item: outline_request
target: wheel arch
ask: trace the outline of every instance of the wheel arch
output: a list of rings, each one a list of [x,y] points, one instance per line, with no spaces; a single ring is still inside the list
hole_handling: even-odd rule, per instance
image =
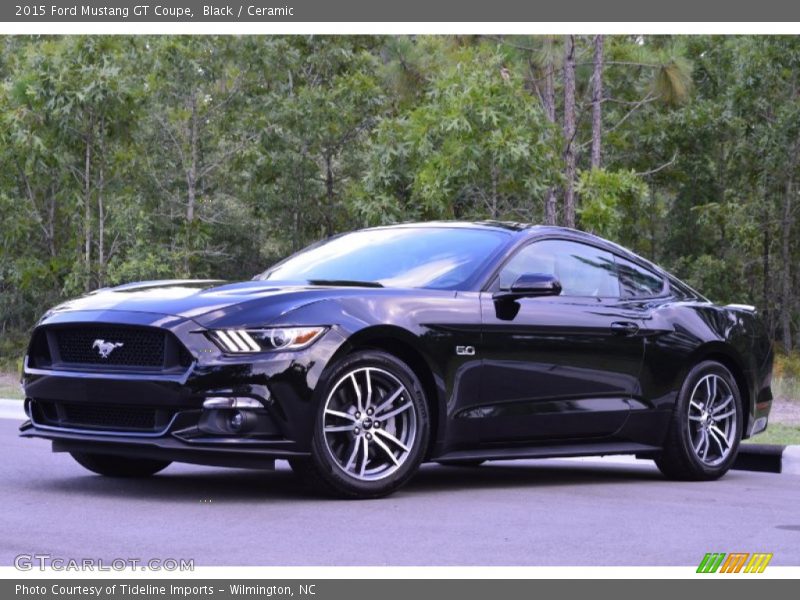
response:
[[[753,414],[754,407],[753,390],[742,359],[738,352],[730,346],[722,342],[710,342],[699,347],[692,354],[682,374],[679,385],[681,385],[690,369],[701,362],[708,360],[716,361],[726,367],[731,373],[739,390],[742,403],[742,411],[745,418],[744,437],[747,437],[748,426]]]
[[[397,326],[379,325],[362,329],[350,336],[331,359],[329,364],[333,364],[345,356],[354,352],[372,349],[388,353],[403,361],[413,371],[420,381],[427,401],[431,422],[431,432],[429,445],[424,456],[429,457],[440,436],[440,424],[444,422],[444,393],[441,383],[441,377],[436,377],[436,370],[433,363],[419,347],[416,336],[407,330]]]

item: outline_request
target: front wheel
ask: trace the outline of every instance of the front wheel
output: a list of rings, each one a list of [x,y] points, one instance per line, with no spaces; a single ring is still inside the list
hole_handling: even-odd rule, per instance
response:
[[[346,357],[330,371],[321,384],[320,404],[315,422],[311,459],[289,461],[292,469],[318,489],[330,494],[347,498],[376,498],[390,494],[409,480],[417,470],[427,447],[430,429],[426,397],[417,376],[404,362],[385,352],[372,350],[358,352]]]
[[[715,361],[703,361],[694,367],[688,374],[680,391],[673,415],[665,446],[655,462],[664,475],[672,479],[687,480],[710,480],[719,478],[729,470],[735,459],[742,436],[743,424],[742,400],[736,381],[725,366]]]
[[[89,453],[71,452],[71,456],[82,466],[91,471],[105,476],[116,477],[144,477],[152,475],[164,469],[171,463],[166,461]]]

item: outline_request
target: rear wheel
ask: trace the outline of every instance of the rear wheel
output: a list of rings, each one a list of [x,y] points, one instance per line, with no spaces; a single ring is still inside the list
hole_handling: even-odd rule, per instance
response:
[[[668,478],[684,480],[711,480],[721,477],[729,470],[735,459],[742,436],[743,422],[741,395],[735,380],[727,368],[716,361],[704,361],[695,366],[687,375],[679,395],[664,448],[655,463]]]
[[[311,458],[290,460],[291,468],[316,488],[329,494],[347,498],[375,498],[390,494],[409,480],[417,470],[427,447],[430,429],[426,399],[419,380],[411,369],[396,357],[380,351],[362,351],[348,356],[335,366],[322,384],[322,394],[314,429]]]
[[[82,466],[91,471],[105,476],[116,477],[144,477],[152,475],[164,469],[169,465],[171,461],[164,461],[148,459],[143,459],[101,454],[71,452],[71,456]]]

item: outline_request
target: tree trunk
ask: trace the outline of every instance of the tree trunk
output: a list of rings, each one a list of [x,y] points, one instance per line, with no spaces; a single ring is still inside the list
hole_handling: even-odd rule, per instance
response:
[[[773,318],[771,308],[770,298],[771,280],[770,257],[771,241],[771,230],[769,205],[767,200],[765,186],[762,185],[759,191],[762,207],[762,220],[761,227],[763,232],[762,245],[762,270],[763,278],[762,301],[761,310],[771,336],[774,331]]]
[[[100,122],[99,136],[100,152],[101,154],[98,167],[99,169],[97,191],[98,223],[98,258],[97,283],[100,288],[104,285],[105,267],[106,258],[105,255],[105,216],[104,197],[105,176],[104,161],[106,160],[105,143],[105,129],[104,118]]]
[[[564,80],[564,125],[565,149],[564,153],[565,169],[564,212],[564,226],[575,228],[575,191],[576,161],[574,139],[576,131],[575,96],[575,36],[567,35],[565,41]]]
[[[191,114],[189,126],[190,150],[190,163],[187,175],[187,208],[186,219],[190,224],[194,219],[195,213],[197,174],[198,153],[197,108],[196,95],[194,91],[191,96]]]
[[[499,215],[498,206],[498,187],[499,171],[496,165],[493,165],[491,175],[492,188],[491,207],[491,218],[494,220],[498,219]]]
[[[293,173],[294,178],[300,180],[300,193],[296,192],[292,194],[292,226],[293,234],[291,242],[292,246],[292,251],[295,252],[299,249],[300,237],[300,207],[302,200],[304,197],[303,185],[304,177],[297,177],[298,170],[294,168]]]
[[[793,177],[790,176],[787,181],[784,195],[782,220],[781,225],[781,256],[783,267],[781,278],[781,309],[780,313],[782,333],[782,341],[785,352],[792,351],[791,313],[792,305],[792,281],[790,248],[792,221],[792,196],[794,192]]]
[[[302,207],[307,200],[307,193],[306,186],[307,176],[306,171],[307,149],[303,144],[301,151],[301,158],[299,162],[299,168],[295,172],[295,178],[299,183],[299,192],[294,195],[293,219],[294,237],[292,241],[292,248],[295,253],[302,248],[304,237],[301,232],[301,227],[304,220],[301,214]]]
[[[762,298],[762,310],[768,324],[771,321],[769,297],[770,298],[771,277],[770,268],[770,246],[771,242],[770,233],[770,227],[766,226],[763,230],[762,252],[763,287]]]
[[[594,41],[594,51],[592,85],[592,133],[591,156],[591,169],[597,169],[601,168],[602,158],[601,152],[602,138],[602,113],[603,91],[604,47],[604,35],[596,35]]]
[[[84,261],[85,275],[84,286],[87,292],[91,287],[91,266],[92,220],[91,197],[91,175],[92,153],[94,126],[94,117],[90,111],[88,124],[85,134],[84,194]]]
[[[325,157],[326,175],[325,185],[326,189],[326,194],[327,208],[325,216],[325,220],[326,236],[332,236],[334,232],[333,220],[334,204],[334,177],[332,167],[332,156],[328,153]]]
[[[659,243],[658,236],[660,221],[657,208],[658,198],[658,192],[653,185],[648,185],[648,195],[652,209],[647,211],[649,216],[650,243],[649,256],[644,256],[657,264],[659,261]]]
[[[186,175],[187,183],[187,195],[186,218],[187,225],[191,225],[195,218],[196,194],[198,166],[198,127],[196,91],[192,91],[190,99],[191,104],[190,108],[191,112],[189,124],[189,142],[190,146],[189,167]],[[190,253],[193,249],[192,235],[194,235],[190,227],[187,227],[186,236],[184,242],[184,268],[185,276],[189,277],[191,272]]]
[[[544,70],[544,81],[542,98],[544,111],[547,118],[551,123],[555,124],[556,120],[555,89],[555,66],[552,51],[547,53],[548,58]],[[557,201],[555,188],[552,187],[547,190],[545,202],[545,223],[548,225],[557,225]],[[549,50],[553,42],[551,37],[545,40]]]
[[[51,257],[57,257],[57,251],[55,239],[56,205],[56,196],[55,189],[51,186],[49,197],[48,212],[47,234],[46,235],[49,252]]]

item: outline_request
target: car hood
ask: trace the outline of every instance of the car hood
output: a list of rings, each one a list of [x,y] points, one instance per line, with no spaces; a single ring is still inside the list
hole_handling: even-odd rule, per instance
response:
[[[241,312],[243,317],[256,305],[263,316],[266,312],[271,320],[307,304],[331,297],[366,292],[364,288],[337,288],[268,281],[251,281],[232,283],[216,280],[170,280],[143,282],[98,290],[76,299],[68,301],[52,309],[47,316],[74,311],[116,311],[149,313],[181,317],[194,320],[201,324],[206,325],[223,318],[228,319]]]

